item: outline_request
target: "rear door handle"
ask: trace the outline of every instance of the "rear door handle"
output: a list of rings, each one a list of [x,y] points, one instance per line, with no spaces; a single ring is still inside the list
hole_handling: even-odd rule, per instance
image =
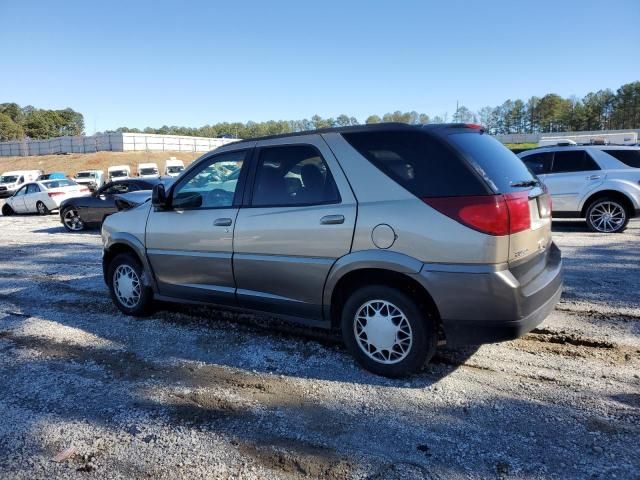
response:
[[[601,176],[599,175],[591,175],[586,178],[589,180],[597,180],[601,178]]]
[[[232,219],[230,218],[219,218],[214,221],[214,226],[220,226],[227,227],[232,225]]]
[[[328,215],[326,216],[325,216],[320,219],[320,223],[324,225],[328,225],[343,224],[346,218],[342,215]]]

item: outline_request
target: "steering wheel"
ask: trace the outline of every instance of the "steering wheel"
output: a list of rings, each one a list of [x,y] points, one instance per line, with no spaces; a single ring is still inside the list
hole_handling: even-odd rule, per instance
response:
[[[222,189],[213,189],[207,193],[204,199],[204,206],[223,206],[230,205],[232,201],[233,197],[232,193]]]

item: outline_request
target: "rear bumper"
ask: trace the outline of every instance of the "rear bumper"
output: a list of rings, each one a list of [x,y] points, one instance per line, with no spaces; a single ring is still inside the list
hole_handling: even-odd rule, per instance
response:
[[[434,270],[434,266],[426,266],[416,277],[432,296],[439,312],[447,343],[452,346],[491,343],[517,338],[527,333],[541,323],[554,308],[560,297],[562,289],[562,263],[560,251],[553,243],[545,252],[515,268],[499,267],[492,271],[484,271],[476,267],[467,271],[461,266],[456,269],[449,267],[442,271]]]

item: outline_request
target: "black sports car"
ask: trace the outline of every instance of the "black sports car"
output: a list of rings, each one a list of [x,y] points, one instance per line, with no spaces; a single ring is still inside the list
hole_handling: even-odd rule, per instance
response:
[[[90,195],[79,197],[71,198],[62,202],[60,206],[60,219],[65,228],[73,233],[89,228],[96,228],[100,226],[105,217],[117,211],[115,195],[136,191],[152,190],[155,185],[161,182],[166,182],[166,179],[149,179],[132,179],[120,180],[108,183]]]

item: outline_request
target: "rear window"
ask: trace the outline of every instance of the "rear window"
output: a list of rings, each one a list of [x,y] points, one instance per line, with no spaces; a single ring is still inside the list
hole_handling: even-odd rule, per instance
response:
[[[463,152],[467,159],[492,188],[497,193],[507,193],[513,191],[521,190],[523,188],[514,185],[530,182],[536,182],[535,178],[519,157],[518,157],[501,143],[489,135],[473,132],[452,134],[447,137]]]
[[[420,198],[433,197],[478,195],[485,195],[490,193],[482,182],[474,173],[471,168],[440,140],[432,137],[423,131],[366,131],[341,134],[347,142],[376,167],[403,187]]]
[[[46,186],[45,187],[49,189],[54,188],[66,187],[70,186],[74,186],[77,184],[74,182],[66,179],[62,179],[60,180],[51,180],[42,182],[42,184]]]
[[[605,150],[605,152],[628,166],[636,168],[640,168],[640,149],[636,150]]]

